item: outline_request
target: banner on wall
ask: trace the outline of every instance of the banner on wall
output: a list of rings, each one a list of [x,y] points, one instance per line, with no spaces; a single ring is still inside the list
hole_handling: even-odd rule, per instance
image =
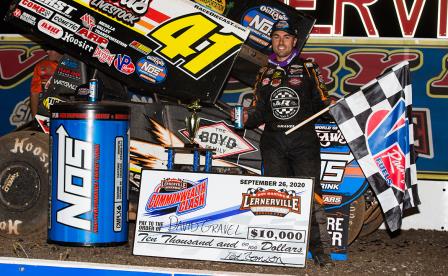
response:
[[[1,35],[0,38],[0,126],[0,135],[5,134],[12,130],[25,124],[31,120],[31,111],[29,108],[30,82],[34,67],[37,63],[46,57],[46,53],[40,46],[21,35]]]

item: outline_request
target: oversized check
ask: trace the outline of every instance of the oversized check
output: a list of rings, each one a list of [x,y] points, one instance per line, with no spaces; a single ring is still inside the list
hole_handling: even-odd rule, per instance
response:
[[[143,170],[142,176],[133,253],[139,255],[228,262],[281,266],[304,267],[307,253],[308,233],[313,182],[312,178],[279,178],[259,176],[248,176],[149,170]]]

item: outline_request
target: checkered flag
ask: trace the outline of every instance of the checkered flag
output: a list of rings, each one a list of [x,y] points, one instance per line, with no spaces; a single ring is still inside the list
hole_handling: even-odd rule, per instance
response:
[[[385,216],[387,225],[391,231],[400,230],[403,211],[409,208],[417,206],[420,202],[417,191],[417,180],[414,147],[413,125],[411,120],[412,104],[412,90],[408,63],[404,62],[395,66],[389,71],[365,85],[359,91],[349,94],[330,108],[330,112],[337,123],[348,144],[376,195],[380,203]]]

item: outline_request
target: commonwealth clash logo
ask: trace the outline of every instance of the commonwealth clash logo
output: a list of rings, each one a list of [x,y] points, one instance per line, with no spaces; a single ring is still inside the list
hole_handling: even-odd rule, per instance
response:
[[[206,206],[206,196],[208,180],[207,178],[197,181],[193,181],[184,179],[172,178],[162,179],[148,199],[145,207],[146,215],[153,216],[160,216],[172,213],[180,215],[201,209]]]

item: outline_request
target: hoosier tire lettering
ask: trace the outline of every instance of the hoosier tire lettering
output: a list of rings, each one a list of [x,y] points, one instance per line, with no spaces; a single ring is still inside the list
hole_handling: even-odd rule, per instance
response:
[[[8,134],[0,138],[0,236],[15,238],[32,234],[37,234],[46,230],[47,221],[49,180],[48,174],[49,172],[49,150],[48,135],[40,132],[32,131],[16,131]]]

